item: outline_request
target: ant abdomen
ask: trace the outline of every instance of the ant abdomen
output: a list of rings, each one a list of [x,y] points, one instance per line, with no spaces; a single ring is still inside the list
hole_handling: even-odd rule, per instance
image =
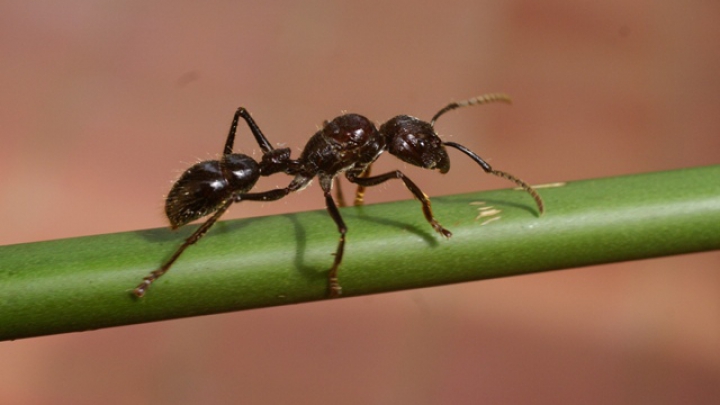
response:
[[[389,120],[380,127],[380,132],[386,140],[388,152],[407,163],[427,169],[439,170],[442,174],[448,172],[450,167],[449,157],[440,139],[435,132],[431,124],[414,117],[405,115],[399,115]]]
[[[183,173],[173,186],[166,199],[165,211],[172,228],[174,229],[214,212],[235,193],[244,193],[252,189],[260,176],[258,165],[251,157],[241,154],[231,154],[225,156],[220,160],[205,161],[195,164]]]
[[[249,192],[258,180],[260,176],[260,171],[258,163],[252,158],[243,154],[229,154],[224,156],[220,163],[224,173],[224,177],[228,180],[229,186],[233,193],[239,194]]]

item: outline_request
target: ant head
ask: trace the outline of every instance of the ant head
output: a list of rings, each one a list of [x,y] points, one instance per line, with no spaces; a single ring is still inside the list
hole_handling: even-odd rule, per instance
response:
[[[431,124],[414,117],[401,115],[391,119],[380,127],[381,134],[385,137],[387,144],[387,150],[392,154],[407,163],[427,169],[439,170],[442,174],[448,172],[450,167],[449,158],[440,138],[435,132]]]

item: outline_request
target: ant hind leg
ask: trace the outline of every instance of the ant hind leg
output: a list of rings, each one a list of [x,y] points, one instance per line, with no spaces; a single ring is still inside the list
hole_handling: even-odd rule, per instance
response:
[[[232,153],[233,146],[238,123],[241,117],[245,120],[247,124],[254,136],[263,153],[268,153],[274,149],[268,140],[259,128],[247,110],[243,107],[239,107],[235,113],[223,152],[226,155]]]
[[[234,201],[229,199],[221,205],[219,209],[188,238],[183,243],[163,265],[158,269],[151,272],[148,276],[144,277],[142,282],[133,290],[133,294],[139,298],[143,297],[151,284],[167,272],[173,264],[179,257],[183,253],[185,249],[194,244],[204,236],[215,223],[227,210]]]

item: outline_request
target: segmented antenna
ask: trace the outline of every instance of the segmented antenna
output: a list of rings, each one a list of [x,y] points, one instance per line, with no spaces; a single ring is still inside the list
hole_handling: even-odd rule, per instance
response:
[[[544,205],[543,201],[539,195],[536,190],[522,180],[506,172],[501,171],[493,169],[487,173],[512,181],[532,196],[536,203],[538,207],[540,215],[544,213]]]
[[[464,146],[453,142],[443,142],[443,145],[457,149],[465,154],[481,166],[481,167],[486,173],[510,180],[519,186],[533,197],[538,207],[540,215],[542,215],[544,211],[544,204],[542,199],[534,188],[522,180],[509,173],[493,169],[492,167],[479,156]]]
[[[503,93],[489,93],[480,96],[463,101],[450,103],[450,104],[443,108],[433,116],[430,122],[431,126],[434,126],[435,121],[442,115],[447,112],[461,107],[484,104],[498,101],[502,102],[511,103],[511,98],[507,95]]]

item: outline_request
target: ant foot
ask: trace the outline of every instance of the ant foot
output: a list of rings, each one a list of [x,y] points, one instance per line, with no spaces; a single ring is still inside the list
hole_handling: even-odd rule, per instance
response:
[[[452,232],[446,229],[436,222],[433,222],[432,225],[436,232],[440,233],[440,234],[446,238],[450,238],[452,236]]]
[[[154,279],[149,278],[151,277],[146,277],[141,284],[140,284],[132,291],[135,296],[139,298],[142,298],[145,294],[148,288],[151,284]]]
[[[331,298],[338,298],[341,294],[342,296],[342,288],[339,283],[338,279],[335,277],[329,279],[329,292],[328,297]]]

